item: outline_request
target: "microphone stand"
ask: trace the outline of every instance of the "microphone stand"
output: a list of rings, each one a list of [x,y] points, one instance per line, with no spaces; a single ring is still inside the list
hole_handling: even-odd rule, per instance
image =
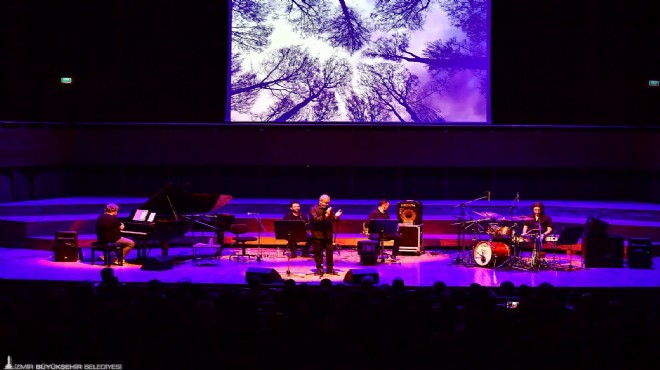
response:
[[[337,236],[339,228],[339,218],[335,218],[335,224],[336,222],[335,230],[333,238],[333,249],[336,249],[337,251],[337,255],[340,256],[341,256],[341,246],[337,244]]]
[[[267,231],[263,225],[261,217],[259,213],[256,212],[252,213],[252,214],[257,222],[258,224],[258,249],[257,262],[261,261],[263,257],[261,245],[261,234],[262,228],[266,233]]]

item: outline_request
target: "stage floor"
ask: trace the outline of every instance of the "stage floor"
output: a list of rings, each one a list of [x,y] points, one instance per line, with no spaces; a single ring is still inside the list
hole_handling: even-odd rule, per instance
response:
[[[619,268],[584,268],[580,256],[573,256],[571,261],[566,254],[556,254],[548,253],[545,258],[554,268],[529,269],[513,268],[472,267],[456,262],[460,256],[467,260],[469,248],[464,254],[454,250],[428,250],[420,256],[410,255],[399,256],[397,263],[379,263],[375,265],[362,265],[356,249],[344,249],[334,254],[336,275],[323,275],[334,283],[342,283],[348,270],[369,268],[378,272],[379,284],[391,284],[394,278],[402,278],[407,286],[432,286],[435,281],[444,281],[448,286],[465,287],[475,283],[490,287],[498,286],[504,281],[512,281],[517,287],[524,284],[534,288],[547,281],[556,287],[660,287],[660,271],[656,268],[647,269]],[[164,271],[145,271],[138,265],[112,266],[121,282],[146,282],[156,279],[166,283],[187,282],[198,284],[246,284],[246,271],[250,268],[274,269],[284,279],[290,278],[299,283],[315,285],[320,283],[321,277],[314,275],[315,265],[313,259],[300,257],[289,260],[280,248],[261,248],[261,261],[243,259],[239,261],[230,257],[238,251],[231,248],[224,248],[222,258],[215,258],[210,255],[193,263],[191,247],[170,248],[170,255],[175,261],[174,268]],[[8,248],[0,248],[0,279],[28,280],[99,281],[102,267],[100,260],[93,266],[89,261],[69,262],[55,262],[51,251]],[[530,260],[530,254],[524,251],[520,256],[524,262]],[[653,263],[654,268],[660,261],[660,257],[655,257]],[[252,254],[258,254],[260,250],[252,249]],[[569,271],[569,264],[575,267]],[[159,250],[153,255],[161,255]]]

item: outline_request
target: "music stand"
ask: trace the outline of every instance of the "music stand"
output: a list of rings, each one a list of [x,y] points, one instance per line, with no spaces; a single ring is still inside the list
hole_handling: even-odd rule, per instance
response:
[[[302,220],[274,220],[275,238],[287,240],[287,247],[292,243],[302,242],[307,240],[307,232],[305,222]],[[289,277],[291,275],[290,268],[290,263],[291,253],[289,253],[287,257],[287,269],[286,273]],[[299,275],[297,275],[303,277],[305,276]]]
[[[381,262],[385,262],[386,254],[384,251],[384,241],[393,240],[389,236],[398,234],[398,227],[399,225],[398,220],[384,219],[373,219],[369,221],[369,226],[368,228],[371,240],[375,240],[379,241],[380,253]],[[372,239],[374,235],[379,237],[376,239]]]

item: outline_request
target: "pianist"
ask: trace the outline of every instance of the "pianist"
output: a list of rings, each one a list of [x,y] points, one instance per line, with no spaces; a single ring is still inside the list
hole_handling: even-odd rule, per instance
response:
[[[117,215],[119,208],[116,204],[111,203],[105,206],[104,213],[97,218],[96,228],[98,243],[104,243],[113,242],[122,247],[124,262],[125,262],[127,254],[135,247],[135,242],[128,238],[121,236],[121,230],[124,229],[124,224],[117,219]]]

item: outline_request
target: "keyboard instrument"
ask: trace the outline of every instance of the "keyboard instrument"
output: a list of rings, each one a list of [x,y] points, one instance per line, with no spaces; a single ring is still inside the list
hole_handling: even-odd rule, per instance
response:
[[[212,213],[229,202],[233,198],[228,195],[201,193],[193,193],[186,191],[184,185],[174,184],[168,184],[136,209],[132,210],[129,217],[121,220],[124,225],[122,234],[135,240],[139,260],[146,258],[147,248],[150,241],[158,241],[161,247],[162,255],[167,257],[170,241],[185,236],[187,225],[187,220],[179,215],[194,213]]]

